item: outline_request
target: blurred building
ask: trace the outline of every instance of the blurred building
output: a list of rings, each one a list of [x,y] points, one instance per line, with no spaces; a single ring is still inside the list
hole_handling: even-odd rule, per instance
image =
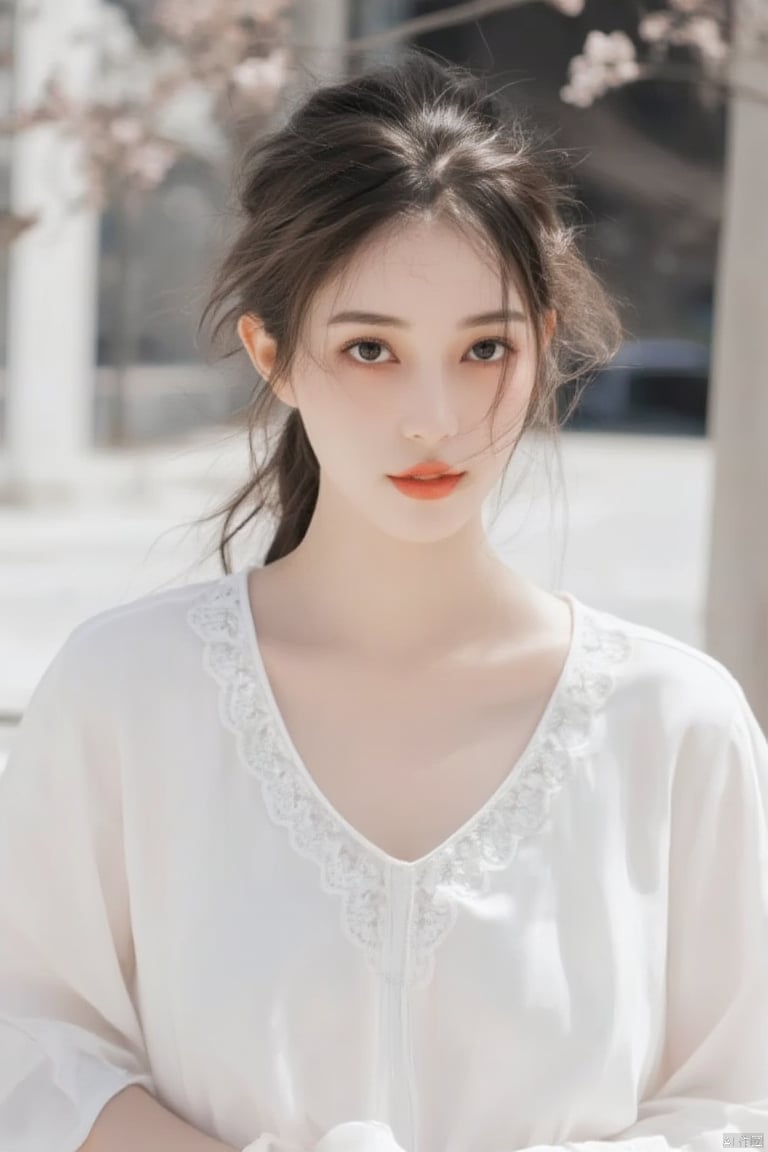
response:
[[[704,433],[713,287],[721,204],[725,119],[724,107],[700,84],[677,79],[634,85],[609,95],[587,110],[567,106],[559,97],[570,59],[579,52],[589,27],[631,30],[638,16],[635,0],[588,0],[583,16],[570,19],[545,3],[527,3],[425,34],[415,42],[447,58],[476,67],[502,89],[511,109],[528,112],[552,148],[570,151],[589,257],[620,305],[629,341],[620,373],[589,388],[574,422],[601,427],[641,427],[699,434]],[[145,440],[226,417],[246,402],[248,373],[229,375],[226,387],[219,376],[203,368],[196,339],[197,322],[221,244],[227,192],[225,175],[199,159],[183,160],[134,217],[110,207],[100,224],[96,357],[95,436],[98,443]],[[409,18],[452,7],[448,0],[333,0],[338,29],[355,39],[392,27]],[[11,72],[8,16],[0,26],[0,101],[7,110]],[[137,26],[151,15],[152,0],[117,0]],[[2,434],[7,343],[5,319],[0,324],[0,438]],[[0,141],[0,194],[7,198],[9,155],[6,141]],[[0,254],[0,297],[4,319],[8,309],[7,253]],[[318,29],[327,10],[320,2],[308,5],[305,27]],[[356,66],[396,55],[396,45],[355,57]],[[128,371],[116,371],[127,358]],[[696,68],[683,60],[689,74]]]
[[[704,82],[698,64],[682,49],[671,61],[668,78],[630,85],[610,93],[585,110],[564,103],[558,94],[567,77],[569,61],[580,52],[589,29],[635,33],[640,12],[634,0],[587,0],[583,16],[570,19],[545,3],[524,4],[421,36],[416,42],[445,57],[489,74],[512,108],[529,114],[550,148],[565,149],[572,157],[574,187],[583,204],[584,244],[592,263],[620,306],[628,343],[622,354],[621,372],[611,373],[584,395],[582,424],[704,434],[713,308],[713,294],[723,187],[726,109],[720,93]],[[440,0],[417,4],[419,13],[446,7]]]

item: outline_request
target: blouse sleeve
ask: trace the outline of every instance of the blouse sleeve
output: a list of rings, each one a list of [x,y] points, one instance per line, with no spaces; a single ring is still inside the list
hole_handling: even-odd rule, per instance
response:
[[[153,1091],[139,1020],[130,994],[134,965],[123,847],[117,741],[93,648],[82,644],[83,625],[64,644],[40,680],[20,724],[6,767],[0,774],[0,1148],[5,1152],[74,1152],[84,1144],[100,1111],[114,1095],[132,1083]]]
[[[681,750],[674,786],[670,854],[667,973],[667,1008],[663,1072],[656,1090],[639,1104],[637,1121],[608,1140],[574,1142],[556,1146],[574,1152],[609,1152],[618,1148],[633,1152],[722,1152],[723,1148],[763,1147],[768,1127],[768,743],[735,680],[737,704],[732,723],[721,723],[719,737],[711,725],[692,736]],[[545,1146],[536,1146],[527,1152],[545,1152]]]

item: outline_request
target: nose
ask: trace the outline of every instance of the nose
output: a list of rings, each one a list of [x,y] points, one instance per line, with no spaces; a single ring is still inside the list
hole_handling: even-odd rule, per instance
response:
[[[455,437],[460,429],[456,403],[446,382],[438,378],[417,384],[407,390],[407,397],[401,422],[402,434],[408,438],[416,438],[430,442],[438,442],[448,437]]]

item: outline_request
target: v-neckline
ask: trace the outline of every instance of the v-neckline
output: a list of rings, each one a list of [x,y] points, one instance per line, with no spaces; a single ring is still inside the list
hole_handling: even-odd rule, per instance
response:
[[[474,829],[503,798],[516,783],[526,766],[545,743],[560,718],[561,706],[578,671],[582,651],[584,630],[584,606],[572,593],[561,590],[555,594],[570,605],[571,613],[571,636],[568,650],[560,674],[539,720],[524,748],[491,796],[454,831],[428,852],[413,860],[405,860],[392,855],[368,838],[346,819],[321,789],[299,753],[279,707],[266,669],[250,599],[250,573],[255,568],[245,567],[234,574],[241,626],[247,649],[266,702],[270,718],[281,736],[294,768],[304,784],[312,793],[330,821],[344,831],[369,855],[391,868],[403,870],[419,870],[447,852]]]

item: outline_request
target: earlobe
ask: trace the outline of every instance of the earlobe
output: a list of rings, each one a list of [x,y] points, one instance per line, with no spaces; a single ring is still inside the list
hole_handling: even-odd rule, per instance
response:
[[[273,382],[272,373],[277,350],[276,340],[267,333],[263,323],[254,315],[247,313],[240,316],[237,325],[237,332],[243,346],[255,369],[282,402],[295,407],[295,402],[290,385]]]

